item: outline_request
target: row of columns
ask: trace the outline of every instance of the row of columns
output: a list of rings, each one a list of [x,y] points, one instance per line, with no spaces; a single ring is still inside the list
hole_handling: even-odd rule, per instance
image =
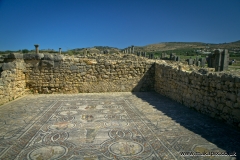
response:
[[[134,46],[133,45],[123,50],[123,53],[134,53]],[[39,53],[39,45],[37,44],[33,45],[35,46],[35,52],[38,53]],[[61,54],[61,48],[59,48],[59,54]],[[86,50],[85,48],[84,53],[87,54],[87,49]],[[104,53],[107,52],[109,51],[104,51]]]
[[[128,47],[125,49],[123,49],[123,53],[134,53],[134,45],[133,45],[129,47]]]
[[[39,51],[39,45],[37,44],[33,45],[35,46],[35,51],[38,55]],[[59,48],[59,54],[61,54],[61,48]]]

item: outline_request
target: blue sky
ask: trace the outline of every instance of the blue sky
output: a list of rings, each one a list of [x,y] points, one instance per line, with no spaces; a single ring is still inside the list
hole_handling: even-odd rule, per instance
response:
[[[53,49],[58,50],[59,46],[64,50],[97,46],[109,46],[123,48],[131,45],[140,46],[162,42],[195,42],[218,43],[231,42],[240,40],[240,0],[0,0],[0,50],[34,49],[34,44],[39,44],[41,49]]]

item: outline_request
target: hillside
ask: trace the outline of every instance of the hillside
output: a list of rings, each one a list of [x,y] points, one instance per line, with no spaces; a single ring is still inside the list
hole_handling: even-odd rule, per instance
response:
[[[240,40],[238,41],[228,43],[214,44],[198,42],[167,42],[161,43],[151,44],[144,46],[135,46],[135,52],[141,51],[142,52],[155,52],[153,53],[164,51],[168,51],[170,52],[176,50],[174,51],[187,52],[197,50],[201,50],[206,49],[204,50],[223,49],[228,49],[232,51],[236,51],[239,52],[240,50]],[[105,46],[93,46],[95,47],[90,47],[86,48],[88,52],[95,53],[103,53],[103,51],[108,51],[108,53],[117,53],[123,50],[115,47]],[[78,54],[82,54],[85,52],[85,48],[75,48],[67,51],[62,51],[62,53]],[[50,50],[39,49],[41,53],[58,53],[58,51]],[[16,51],[6,50],[8,51],[0,51],[0,54],[6,54],[14,52],[20,52],[20,50]],[[31,50],[23,49],[28,51],[22,53],[28,53],[28,52],[32,53],[36,51],[35,50]]]
[[[136,46],[135,49],[137,51],[153,52],[160,51],[164,51],[180,49],[206,49],[206,48],[211,50],[212,49],[222,48],[229,49],[240,49],[240,41],[236,41],[236,42],[225,43],[219,44],[213,44],[197,42],[169,42],[153,44],[148,45],[144,46]]]

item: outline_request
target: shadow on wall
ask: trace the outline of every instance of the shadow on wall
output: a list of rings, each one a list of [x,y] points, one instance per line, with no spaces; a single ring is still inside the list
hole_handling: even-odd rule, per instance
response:
[[[154,132],[161,136],[163,141],[167,141],[169,140],[173,142],[174,136],[177,143],[170,143],[170,147],[175,148],[176,152],[186,151],[190,151],[185,149],[183,145],[178,144],[178,140],[183,140],[182,143],[192,146],[192,151],[197,152],[195,151],[202,152],[198,149],[204,149],[204,151],[209,151],[214,152],[214,145],[230,153],[235,152],[239,155],[240,153],[240,132],[234,128],[228,125],[224,125],[223,123],[208,116],[200,113],[196,111],[174,101],[155,92],[142,93],[138,92],[133,92],[134,95],[139,98],[148,103],[158,110],[162,117],[168,116],[168,119],[160,119],[151,122],[154,124]],[[183,127],[190,132],[182,132],[182,129],[174,130],[170,122],[167,126],[165,120],[169,121],[173,121]],[[196,140],[202,139],[204,143],[201,144]],[[208,140],[205,143],[203,139]]]
[[[0,67],[0,78],[2,74],[3,69],[2,71],[2,66],[3,64],[1,62]]]
[[[136,86],[132,89],[132,92],[141,92],[154,91],[155,73],[155,64],[152,64],[151,67],[150,67],[139,81]]]
[[[119,61],[93,60],[76,58],[74,59],[71,58],[62,60],[56,60],[56,56],[51,58],[45,53],[43,58],[30,57],[26,57],[25,62],[27,64],[26,81],[26,86],[34,93],[84,93],[117,92],[137,92],[152,91],[154,90],[155,72],[154,61],[146,62],[148,61],[135,61],[127,60],[122,62],[122,60]]]

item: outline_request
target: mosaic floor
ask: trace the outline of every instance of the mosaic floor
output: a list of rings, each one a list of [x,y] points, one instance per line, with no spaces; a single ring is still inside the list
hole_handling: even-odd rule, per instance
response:
[[[142,159],[147,160],[170,159],[236,159],[239,157],[233,156],[182,156],[190,152],[195,154],[227,152],[233,155],[240,155],[240,132],[228,126],[199,113],[173,101],[154,92],[147,93],[118,93],[88,94],[58,95],[29,95],[1,106],[0,107],[0,159],[6,160],[10,159],[47,160],[51,159],[74,160],[101,160],[105,159],[136,160]]]

